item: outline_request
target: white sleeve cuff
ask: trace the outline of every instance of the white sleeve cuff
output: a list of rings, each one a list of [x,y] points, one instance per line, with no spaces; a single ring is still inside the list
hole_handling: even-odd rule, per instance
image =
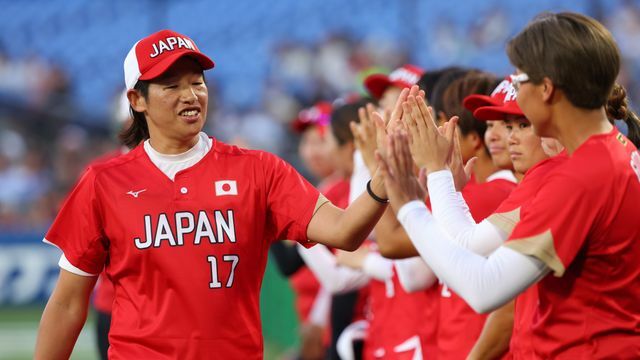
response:
[[[399,281],[405,291],[411,293],[429,288],[436,283],[437,278],[431,269],[427,265],[421,257],[412,257],[406,259],[394,260],[394,264]]]
[[[84,271],[71,264],[65,256],[66,255],[62,254],[58,263],[59,267],[74,274],[87,277],[97,276],[100,274],[92,274]]]
[[[393,274],[393,261],[389,259],[383,258],[380,254],[376,253],[368,253],[363,264],[363,272],[375,279],[383,282],[388,280],[392,278]]]
[[[453,181],[453,177],[452,172],[448,169],[444,169],[442,170],[436,171],[429,173],[427,177],[427,181],[431,181],[445,179],[444,181],[446,181],[446,179],[451,179],[449,180]]]

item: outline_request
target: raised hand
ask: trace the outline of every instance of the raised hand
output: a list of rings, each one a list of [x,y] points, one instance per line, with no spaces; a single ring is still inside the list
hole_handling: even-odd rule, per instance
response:
[[[419,88],[416,84],[409,89],[403,89],[396,101],[394,108],[390,113],[386,112],[384,117],[386,126],[387,133],[391,133],[399,129],[403,129],[406,130],[406,124],[402,120],[403,112],[404,110],[402,104],[407,101],[408,96],[413,96],[418,97],[425,98],[425,92]]]
[[[469,159],[465,165],[463,162],[460,144],[460,135],[458,126],[452,125],[455,127],[454,134],[454,140],[453,151],[450,158],[449,164],[454,180],[456,190],[461,191],[470,179],[473,167],[477,159],[476,157]],[[452,126],[448,122],[445,126]]]
[[[412,96],[408,96],[407,101],[403,103],[403,115],[402,120],[406,123],[409,134],[411,154],[415,162],[420,168],[424,167],[428,173],[440,170],[445,169],[450,158],[453,148],[453,139],[458,117],[452,117],[449,121],[442,134],[438,130],[435,120],[433,109],[427,106],[423,98]]]
[[[366,107],[361,107],[358,111],[360,123],[351,122],[350,126],[354,139],[355,146],[361,153],[365,164],[372,175],[377,166],[375,158],[375,152],[377,148],[376,137],[377,130],[374,121],[375,108],[373,104],[367,104]]]
[[[422,192],[414,171],[414,167],[412,158],[408,143],[408,136],[398,131],[389,136],[387,148],[388,152],[387,156],[383,157],[380,153],[376,153],[379,166],[379,170],[384,178],[386,190],[392,206],[396,212],[406,203],[413,200],[425,200],[421,198]]]

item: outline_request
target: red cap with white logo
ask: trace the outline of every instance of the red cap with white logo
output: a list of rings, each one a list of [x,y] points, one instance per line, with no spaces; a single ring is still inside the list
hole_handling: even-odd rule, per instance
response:
[[[372,74],[365,78],[364,85],[370,95],[377,99],[381,98],[385,90],[390,86],[395,86],[401,88],[408,88],[416,84],[420,79],[424,72],[422,68],[411,64],[407,64],[393,71],[389,75],[381,74]]]
[[[498,106],[503,104],[505,97],[509,91],[513,88],[510,76],[507,76],[492,92],[490,96],[478,94],[473,94],[468,96],[464,98],[463,102],[463,106],[470,111],[473,112],[480,107],[489,106]]]
[[[321,101],[309,108],[301,110],[298,116],[292,123],[292,127],[295,132],[300,133],[304,132],[308,128],[312,126],[317,126],[322,129],[327,127],[329,125],[332,111],[332,104],[325,101]]]
[[[161,75],[172,65],[179,59],[184,56],[188,56],[194,59],[202,66],[203,70],[214,68],[214,62],[200,51],[193,40],[186,36],[170,30],[162,30],[136,42],[127,55],[124,62],[125,85],[127,89],[133,89],[138,80],[150,80]]]
[[[495,89],[491,96],[492,100],[496,100],[502,98],[501,102],[492,106],[486,106],[478,107],[473,113],[474,117],[480,120],[486,121],[489,120],[504,120],[507,115],[525,116],[518,105],[516,100],[517,96],[517,93],[510,80],[509,81],[505,80]],[[501,86],[506,83],[506,85],[501,88]],[[495,93],[499,90],[498,94]]]

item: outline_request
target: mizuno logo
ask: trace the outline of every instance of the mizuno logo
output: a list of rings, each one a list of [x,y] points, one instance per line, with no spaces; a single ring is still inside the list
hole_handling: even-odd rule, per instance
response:
[[[134,198],[138,198],[139,194],[147,190],[148,189],[141,189],[143,190],[134,191],[130,191],[125,194],[127,194],[133,196]]]

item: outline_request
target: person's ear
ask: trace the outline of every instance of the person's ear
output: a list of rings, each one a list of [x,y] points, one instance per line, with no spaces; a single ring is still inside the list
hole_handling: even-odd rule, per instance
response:
[[[133,110],[137,112],[144,113],[147,109],[146,99],[145,98],[139,91],[134,89],[131,89],[127,91],[127,97],[129,101],[130,105]]]
[[[556,88],[550,78],[546,77],[544,77],[542,81],[542,86],[540,86],[540,89],[543,101],[546,103],[550,102],[553,98]]]
[[[462,136],[464,140],[462,141],[465,141],[472,145],[473,149],[478,149],[484,146],[483,141],[479,135],[479,134],[474,131],[472,131],[465,135]]]

